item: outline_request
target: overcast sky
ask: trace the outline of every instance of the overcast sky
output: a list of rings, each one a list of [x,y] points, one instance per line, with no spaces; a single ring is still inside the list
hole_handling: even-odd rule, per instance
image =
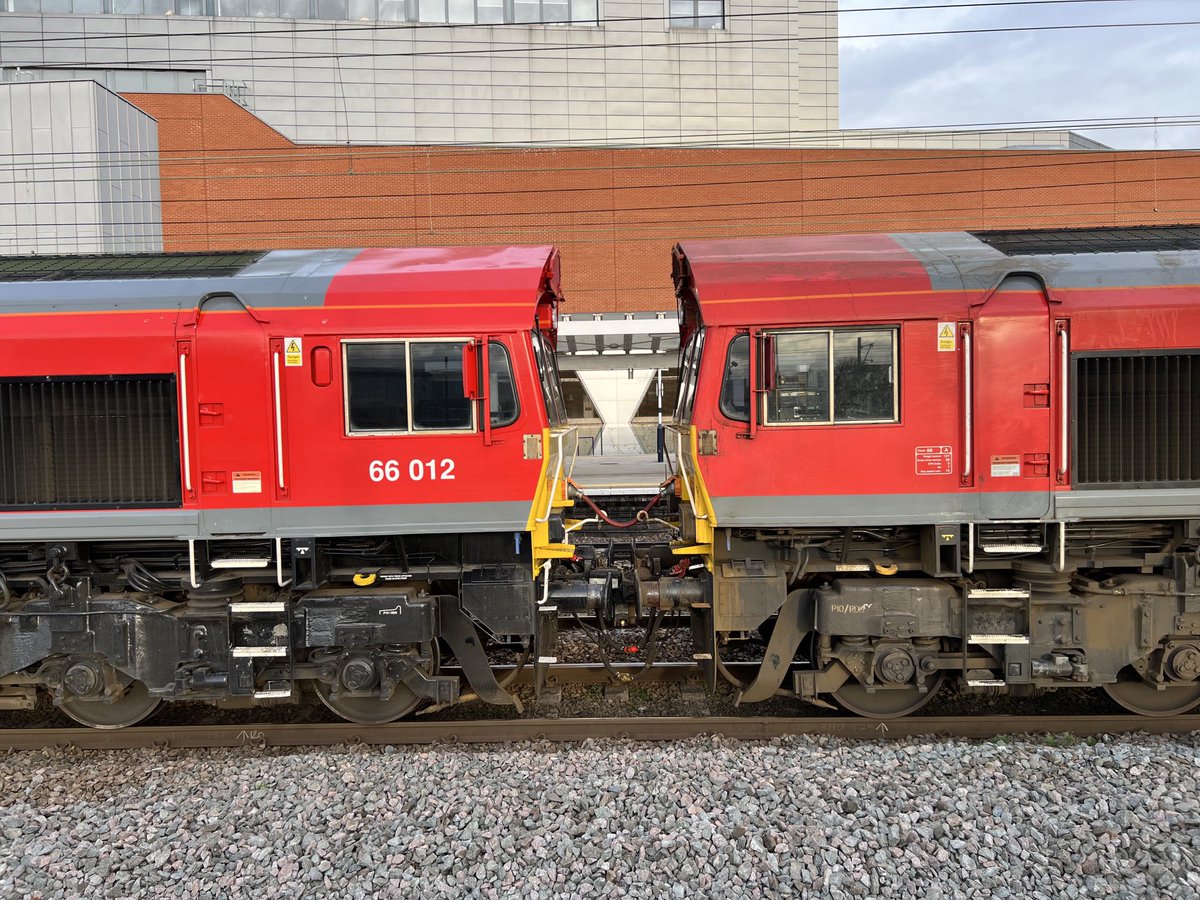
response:
[[[851,39],[851,35],[969,29],[1140,22],[1200,22],[1200,0],[1110,0],[1049,4],[1031,0],[1005,5],[971,7],[982,0],[840,0],[841,123],[843,128],[910,127],[1038,120],[1127,119],[1134,117],[1189,117],[1199,124],[1182,127],[1159,126],[1156,145],[1163,148],[1200,148],[1200,24],[1169,27],[1137,27]],[[1077,126],[1076,130],[1117,148],[1154,148],[1154,129],[1098,130]],[[916,7],[935,5],[951,8],[866,11],[877,7]]]

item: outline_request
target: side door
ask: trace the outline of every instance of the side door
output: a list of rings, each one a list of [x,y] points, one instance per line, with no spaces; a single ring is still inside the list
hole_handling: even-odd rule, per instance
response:
[[[273,504],[281,485],[277,461],[276,413],[278,396],[271,341],[262,322],[235,298],[223,295],[207,301],[197,315],[191,358],[194,376],[194,397],[189,405],[193,406],[194,484],[201,505],[203,528],[211,534],[266,534],[271,528]]]
[[[1008,520],[1037,519],[1047,514],[1050,506],[1052,437],[1054,432],[1051,366],[1053,355],[1052,325],[1048,301],[1040,281],[1029,276],[1009,275],[973,318],[972,335],[976,348],[973,367],[974,403],[973,429],[975,441],[974,466],[982,513],[988,518]]]

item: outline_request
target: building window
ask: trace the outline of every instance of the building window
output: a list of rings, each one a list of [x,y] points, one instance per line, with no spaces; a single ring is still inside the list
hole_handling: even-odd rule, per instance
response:
[[[722,29],[724,25],[724,0],[669,0],[670,28],[675,29]]]

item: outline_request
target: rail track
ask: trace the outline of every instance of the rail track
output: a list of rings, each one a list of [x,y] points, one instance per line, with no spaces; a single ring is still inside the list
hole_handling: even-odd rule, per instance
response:
[[[352,745],[410,745],[451,743],[506,743],[536,741],[577,742],[598,737],[650,741],[678,740],[703,735],[719,735],[742,740],[761,740],[794,735],[828,735],[858,739],[892,739],[915,736],[982,739],[1009,734],[1065,734],[1079,737],[1140,732],[1177,734],[1200,731],[1200,715],[1158,719],[1126,715],[1082,716],[1036,716],[912,717],[884,722],[855,717],[640,717],[496,719],[435,722],[414,721],[375,726],[347,724],[239,724],[235,725],[139,726],[113,731],[78,728],[31,728],[0,730],[0,751],[56,749],[105,750],[147,748],[167,749],[243,747],[252,750],[289,747]]]

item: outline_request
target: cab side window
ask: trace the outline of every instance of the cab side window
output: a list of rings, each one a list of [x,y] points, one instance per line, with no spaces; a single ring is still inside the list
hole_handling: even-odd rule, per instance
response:
[[[468,341],[382,341],[347,341],[343,343],[347,433],[402,433],[420,431],[471,431],[474,427],[474,404],[463,395],[463,349]]]
[[[413,342],[410,347],[412,381],[412,422],[414,430],[469,430],[473,425],[472,402],[463,395],[463,342]]]
[[[532,334],[534,355],[538,369],[549,423],[552,428],[566,424],[567,419],[555,354],[539,330],[534,330]]]
[[[354,343],[345,345],[345,362],[347,393],[348,431],[355,432],[405,431],[409,428],[406,353],[406,342]]]
[[[776,335],[776,389],[768,394],[767,422],[828,422],[830,397],[829,384],[829,333],[782,334]]]
[[[858,329],[822,329],[772,333],[775,363],[774,388],[766,394],[764,423],[770,425],[799,424],[887,423],[899,420],[897,373],[898,348],[897,329],[893,327]],[[730,342],[720,397],[721,412],[731,420],[749,422],[751,396],[751,375],[749,367],[750,336],[741,333]]]
[[[683,351],[680,369],[680,384],[675,417],[678,422],[691,423],[697,382],[702,355],[705,333],[701,327],[694,332]]]
[[[722,383],[720,398],[720,409],[725,416],[736,421],[749,422],[750,398],[749,354],[749,335],[742,334],[737,336],[730,342],[727,354],[725,373]]]
[[[519,413],[519,407],[510,358],[507,350],[504,345],[494,341],[489,343],[488,358],[489,380],[489,398],[491,427],[502,427],[511,424],[517,420]]]
[[[897,358],[897,328],[830,329],[775,333],[775,387],[767,395],[766,424],[806,424],[881,423],[898,421]]]

